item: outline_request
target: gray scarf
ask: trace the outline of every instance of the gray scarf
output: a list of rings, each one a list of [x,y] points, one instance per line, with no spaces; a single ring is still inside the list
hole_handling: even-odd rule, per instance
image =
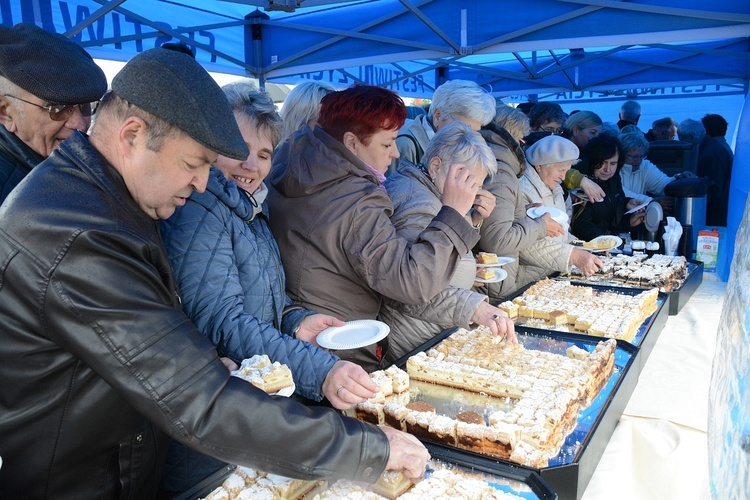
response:
[[[268,190],[265,183],[261,183],[257,190],[251,194],[243,191],[246,195],[250,201],[253,207],[253,212],[252,216],[250,220],[254,219],[256,215],[262,211],[262,205],[266,198],[268,193]]]

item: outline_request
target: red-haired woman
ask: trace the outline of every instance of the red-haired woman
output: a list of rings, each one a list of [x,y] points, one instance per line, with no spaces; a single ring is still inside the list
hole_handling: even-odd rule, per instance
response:
[[[269,196],[271,228],[278,242],[287,279],[287,291],[292,301],[320,312],[333,315],[345,321],[376,318],[384,296],[409,304],[426,303],[446,288],[460,260],[478,242],[479,234],[467,217],[481,183],[463,164],[450,167],[442,199],[443,207],[414,243],[398,236],[391,220],[393,205],[382,184],[391,160],[400,156],[394,142],[407,115],[401,97],[391,91],[373,86],[358,85],[323,97],[317,128],[298,133],[275,154]],[[371,345],[364,348],[338,351],[339,357],[357,362],[369,371],[379,368],[382,351]],[[504,334],[510,326],[500,319],[494,333]]]

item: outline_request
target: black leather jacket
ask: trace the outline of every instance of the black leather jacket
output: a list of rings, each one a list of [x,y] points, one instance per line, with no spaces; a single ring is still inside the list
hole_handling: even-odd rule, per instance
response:
[[[44,159],[43,157],[30,148],[14,134],[8,131],[4,126],[0,125],[0,205],[12,190],[36,165]]]
[[[306,407],[288,398],[268,396],[237,377],[230,377],[211,344],[182,313],[168,258],[159,239],[158,225],[136,206],[117,171],[105,165],[83,134],[75,133],[51,157],[37,166],[0,209],[0,457],[0,496],[11,498],[149,498],[156,494],[166,435],[221,460],[298,478],[346,477],[373,482],[384,469],[390,451],[384,434],[377,427],[341,416],[329,408]]]

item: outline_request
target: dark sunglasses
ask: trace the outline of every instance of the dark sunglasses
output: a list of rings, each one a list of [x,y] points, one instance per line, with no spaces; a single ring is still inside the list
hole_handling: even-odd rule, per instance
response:
[[[562,135],[564,131],[565,130],[561,127],[556,128],[552,127],[541,127],[541,131],[549,132],[555,135]]]
[[[83,117],[89,117],[94,114],[100,101],[91,102],[76,104],[53,104],[42,105],[8,94],[4,94],[5,97],[10,97],[24,102],[45,110],[49,113],[50,119],[54,121],[64,121],[68,119],[77,106]]]

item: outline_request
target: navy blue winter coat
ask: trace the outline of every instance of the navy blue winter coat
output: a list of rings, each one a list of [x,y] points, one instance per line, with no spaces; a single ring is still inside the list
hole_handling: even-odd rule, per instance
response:
[[[181,293],[184,311],[204,334],[215,344],[220,354],[239,362],[256,354],[267,354],[271,360],[288,365],[293,373],[297,393],[310,399],[322,400],[321,386],[329,370],[338,359],[335,355],[292,337],[292,333],[302,319],[312,311],[297,308],[283,315],[284,310],[292,304],[285,293],[285,278],[277,244],[267,224],[267,208],[253,218],[253,207],[258,203],[225,177],[218,169],[212,168],[205,193],[194,192],[184,207],[180,207],[170,219],[162,222],[163,236]]]

